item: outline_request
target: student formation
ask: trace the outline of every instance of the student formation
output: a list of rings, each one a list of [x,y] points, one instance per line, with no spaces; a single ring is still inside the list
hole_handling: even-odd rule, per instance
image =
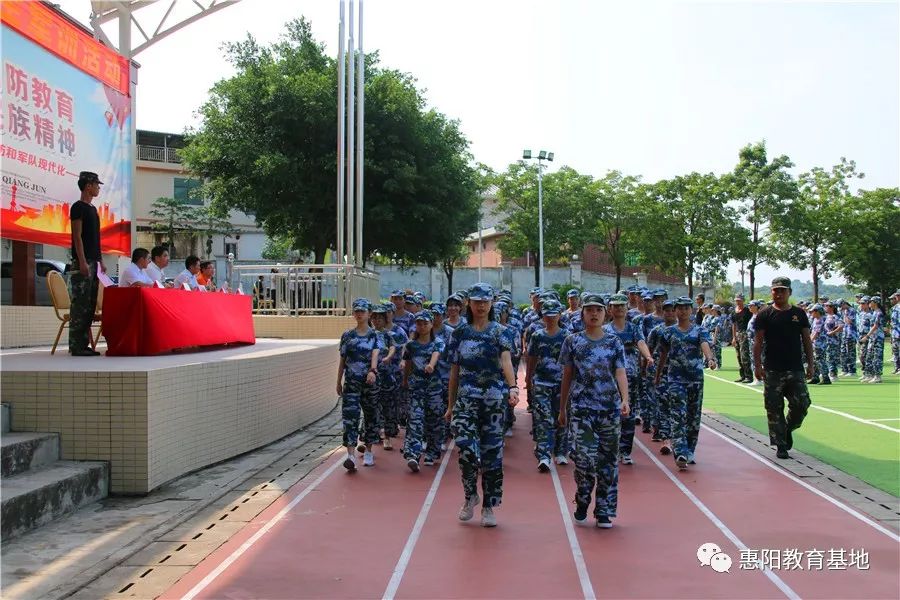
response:
[[[427,303],[424,294],[393,291],[389,302],[373,304],[362,298],[352,303],[356,326],[341,335],[337,390],[342,399],[343,441],[347,453],[344,466],[350,474],[358,469],[357,451],[365,467],[375,466],[374,445],[391,452],[401,426],[406,428],[400,453],[413,474],[436,464],[452,443],[457,447],[464,499],[457,518],[470,521],[480,505],[482,526],[496,526],[494,510],[502,502],[504,438],[512,436],[520,392],[516,375],[523,364],[537,472],[548,473],[552,462],[563,466],[573,461],[576,486],[574,521],[586,525],[591,505],[597,528],[610,528],[617,511],[618,465],[631,465],[636,426],[652,436],[660,454],[672,456],[678,469],[687,471],[694,462],[700,428],[705,368],[716,369],[721,362],[721,345],[735,343],[744,383],[754,383],[755,366],[751,352],[755,314],[764,303],[751,300],[745,319],[726,314],[716,305],[696,305],[689,297],[669,299],[666,290],[632,287],[612,295],[569,290],[564,301],[555,290],[532,289],[530,307],[520,312],[508,290],[495,291],[489,284],[479,283],[440,302]],[[810,306],[816,369],[811,383],[833,381],[839,365],[846,374],[854,371],[856,351],[860,351],[866,381],[880,382],[884,316],[877,299],[860,297],[859,312],[840,301]],[[891,297],[895,371],[900,370],[900,291]],[[739,313],[743,315],[743,298],[739,296]]]

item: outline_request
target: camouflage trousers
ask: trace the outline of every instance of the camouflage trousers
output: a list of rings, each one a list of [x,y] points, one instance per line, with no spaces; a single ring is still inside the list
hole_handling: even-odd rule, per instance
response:
[[[753,381],[753,374],[751,370],[751,342],[748,337],[746,331],[742,332],[737,332],[735,343],[736,353],[739,366],[739,370],[741,378],[747,380]]]
[[[564,456],[568,454],[569,450],[568,428],[558,426],[560,395],[560,386],[535,383],[532,389],[532,414],[535,445],[534,454],[539,461],[543,459],[549,460],[554,456]]]
[[[814,363],[815,368],[814,371],[814,379],[827,379],[829,376],[829,372],[827,358],[827,345],[823,344],[818,344],[814,346],[814,354],[815,358]]]
[[[840,363],[841,341],[839,337],[833,336],[827,336],[826,341],[826,360],[829,375],[833,377],[837,376]]]
[[[384,430],[385,438],[393,438],[399,435],[398,419],[400,386],[398,381],[399,375],[394,372],[386,372],[379,370],[376,392],[378,415],[378,427]]]
[[[767,370],[765,374],[764,389],[764,400],[770,436],[776,446],[786,446],[785,432],[798,429],[806,416],[811,402],[805,380],[804,373],[800,371],[777,371]],[[784,404],[786,399],[788,404],[787,418],[784,413]]]
[[[858,352],[859,358],[859,362],[865,373],[865,366],[867,362],[868,356],[869,341],[868,339],[864,341],[860,340],[857,341]]]
[[[86,278],[78,270],[78,264],[73,264],[70,279],[70,295],[71,299],[69,337],[69,352],[82,351],[90,347],[90,333],[95,313],[99,282],[97,276],[98,262],[89,260],[89,274]]]
[[[841,359],[842,371],[852,374],[856,374],[857,370],[856,365],[856,352],[857,340],[854,338],[843,338],[841,345]]]
[[[496,507],[502,502],[504,432],[507,400],[503,397],[492,397],[468,395],[458,397],[452,414],[452,425],[455,435],[455,441],[459,451],[459,465],[466,500],[477,494],[478,474],[481,473],[482,497],[482,507]]]
[[[683,456],[689,460],[693,460],[698,441],[701,424],[703,393],[703,382],[674,382],[669,382],[671,434],[673,453],[673,457]]]
[[[573,455],[575,466],[574,476],[577,488],[575,498],[576,505],[590,506],[593,495],[595,500],[594,516],[616,517],[618,489],[618,453],[621,415],[617,413],[601,413],[596,410],[582,407],[573,407],[571,421],[573,441]]]
[[[884,337],[873,337],[868,340],[868,347],[866,361],[863,366],[863,373],[869,376],[881,376],[883,371]]]
[[[403,455],[406,460],[418,460],[424,452],[426,458],[433,460],[439,460],[441,455],[440,447],[443,440],[444,429],[443,420],[445,409],[441,390],[415,389],[409,389],[409,407],[408,418],[403,449]]]
[[[628,383],[630,410],[629,415],[620,417],[619,454],[624,455],[630,455],[633,449],[633,443],[635,431],[635,405],[630,403],[635,399],[639,399],[640,395],[639,385],[640,379],[636,374],[627,376]],[[641,416],[644,418],[642,411]]]
[[[343,387],[342,402],[343,445],[347,447],[355,447],[360,438],[366,444],[372,444],[379,441],[377,406],[377,400],[373,386],[366,385],[365,380],[345,378]],[[360,420],[361,416],[363,420],[362,432],[360,435]]]
[[[718,366],[722,366],[722,346],[721,341],[716,341],[713,345],[711,349]],[[748,362],[749,360],[749,353],[748,355]]]
[[[671,439],[672,435],[672,427],[671,423],[672,415],[671,404],[671,399],[667,377],[663,375],[660,382],[655,391],[656,405],[656,426],[658,429],[658,434],[665,440]]]
[[[894,336],[891,343],[893,360],[894,368],[896,370],[900,370],[900,337]]]
[[[656,389],[654,383],[655,371],[655,367],[647,367],[640,379],[639,393],[640,399],[639,403],[641,407],[641,416],[645,431],[649,428],[658,428]]]

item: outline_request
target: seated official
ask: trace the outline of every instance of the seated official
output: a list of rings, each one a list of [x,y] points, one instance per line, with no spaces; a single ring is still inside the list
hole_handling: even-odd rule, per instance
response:
[[[144,271],[150,263],[150,251],[144,248],[136,248],[132,254],[132,261],[119,277],[119,287],[153,287],[154,283],[152,278]]]
[[[166,246],[155,246],[150,253],[150,262],[145,270],[146,274],[155,282],[159,282],[159,285],[166,286],[166,276],[163,269],[169,265],[169,253]],[[166,287],[172,287],[170,285]]]
[[[216,289],[213,279],[215,272],[215,264],[211,261],[202,261],[200,264],[200,272],[198,273],[196,278],[199,285],[209,291],[215,291]]]
[[[178,274],[174,280],[174,288],[181,289],[186,282],[192,291],[198,290],[200,287],[196,276],[200,271],[200,261],[199,257],[191,255],[185,259],[185,270]]]

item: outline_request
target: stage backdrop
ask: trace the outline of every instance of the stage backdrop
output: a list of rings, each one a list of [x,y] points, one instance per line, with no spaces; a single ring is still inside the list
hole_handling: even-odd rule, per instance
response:
[[[132,152],[132,126],[128,61],[94,39],[41,2],[4,2],[1,17],[3,85],[0,112],[2,116],[0,211],[0,235],[9,239],[70,247],[69,206],[78,199],[77,176],[80,171],[95,171],[105,184],[95,202],[100,216],[102,252],[130,255]]]

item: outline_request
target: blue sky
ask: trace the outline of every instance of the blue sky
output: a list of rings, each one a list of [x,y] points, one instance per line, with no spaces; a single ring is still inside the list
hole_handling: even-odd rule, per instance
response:
[[[523,148],[554,150],[557,162],[600,177],[611,168],[655,180],[695,170],[722,173],[734,167],[740,146],[765,138],[771,154],[788,154],[797,165],[796,172],[837,163],[842,155],[855,160],[866,176],[863,187],[900,186],[900,11],[898,2],[609,2],[594,0],[520,1],[477,1],[365,0],[365,48],[379,50],[384,65],[414,73],[432,105],[460,121],[476,159],[499,170],[519,157]],[[197,123],[194,114],[213,82],[232,73],[218,48],[223,41],[242,39],[248,30],[261,42],[275,41],[287,19],[302,15],[311,20],[315,34],[334,53],[337,39],[337,0],[245,0],[189,27],[139,55],[138,128],[179,132]],[[61,8],[86,23],[91,6],[87,0],[62,0]],[[778,269],[806,281],[810,273]],[[776,270],[763,268],[759,278],[765,282]],[[192,2],[180,2],[178,10],[191,11]],[[168,2],[140,12],[164,11]],[[108,29],[115,42],[115,26]]]

